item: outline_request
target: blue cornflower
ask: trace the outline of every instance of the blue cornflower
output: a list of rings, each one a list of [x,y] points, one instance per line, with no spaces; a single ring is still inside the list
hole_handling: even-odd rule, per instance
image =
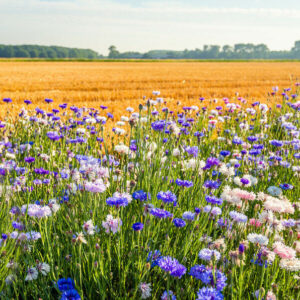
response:
[[[69,289],[71,290],[64,291],[62,295],[61,300],[80,300],[81,298],[78,292],[74,289]]]
[[[211,250],[207,248],[203,248],[205,249],[200,250],[199,255],[198,253],[199,258],[205,260],[205,261],[209,261],[213,259],[214,258],[215,260],[219,260],[221,258],[221,254],[216,250]]]
[[[57,281],[57,285],[58,289],[62,292],[69,290],[71,290],[75,288],[75,284],[73,279],[71,278],[62,278]]]
[[[241,243],[239,246],[239,251],[240,253],[244,253],[245,249],[245,245]]]
[[[218,181],[206,180],[203,185],[203,187],[207,188],[208,189],[218,189],[220,187],[221,183],[218,179]]]
[[[164,292],[161,297],[161,300],[176,300],[176,296],[174,294],[171,290],[167,291],[164,291]]]
[[[233,144],[235,144],[239,145],[243,143],[243,140],[237,137],[234,137],[232,141]]]
[[[33,157],[25,157],[24,160],[25,162],[30,163],[34,162],[35,160],[35,158]]]
[[[222,150],[221,152],[220,150],[220,155],[225,157],[230,155],[231,153],[231,152],[226,150]]]
[[[167,272],[172,276],[181,278],[186,272],[186,268],[178,262],[178,260],[173,258],[169,256],[164,256],[166,257],[162,257],[158,262],[158,266],[163,270]]]
[[[201,280],[204,284],[208,284],[210,281],[209,273],[207,269],[206,270],[206,266],[202,265],[194,265],[190,270],[189,276],[190,275],[197,279]]]
[[[160,191],[157,195],[157,199],[161,200],[166,203],[172,203],[176,202],[177,198],[175,194],[174,194],[170,191],[165,191],[167,192]]]
[[[107,205],[112,206],[118,206],[116,207],[123,206],[127,206],[128,204],[128,199],[124,197],[117,197],[113,196],[115,197],[110,197],[106,199],[106,201]]]
[[[151,214],[156,217],[161,219],[164,218],[172,217],[174,215],[168,211],[161,209],[157,208],[153,208],[152,210],[151,208],[150,214]]]
[[[182,218],[189,221],[193,221],[195,217],[196,213],[188,211],[187,211],[183,213]]]
[[[206,164],[203,169],[204,170],[206,170],[212,168],[214,166],[218,166],[220,164],[220,160],[214,157],[210,157],[206,160]]]
[[[223,300],[224,298],[224,297],[221,292],[211,287],[204,287],[200,289],[199,290],[197,293],[198,298],[195,300]]]
[[[292,190],[293,189],[293,185],[286,183],[278,185],[281,187],[279,188],[282,188],[284,190]]]
[[[253,142],[255,142],[259,139],[255,136],[249,136],[247,139],[248,141],[252,143]]]
[[[132,226],[133,230],[136,231],[141,231],[142,230],[144,226],[143,223],[137,222],[139,223],[134,223]]]
[[[151,200],[151,196],[150,193],[145,192],[142,190],[137,190],[139,191],[135,191],[132,195],[133,199],[134,199],[142,201],[147,201],[148,199]]]
[[[276,147],[282,147],[283,146],[283,142],[278,140],[273,140],[269,141],[270,144]]]
[[[158,262],[162,256],[161,257],[161,252],[158,250],[153,251],[155,252],[150,251],[148,254],[146,262],[151,262],[151,268],[152,268],[158,265]]]
[[[289,220],[284,220],[281,222],[284,227],[292,227],[296,225],[296,221],[293,219],[287,219]]]
[[[174,218],[173,221],[172,221],[175,226],[180,228],[185,226],[186,224],[187,223],[183,220],[179,218]]]
[[[222,205],[223,201],[221,198],[217,198],[216,196],[211,195],[207,195],[206,194],[205,199],[208,203],[219,205]]]
[[[261,150],[259,149],[250,149],[249,152],[250,155],[254,155],[255,156],[261,154]]]
[[[235,222],[240,223],[246,223],[248,219],[249,218],[245,215],[241,213],[235,211],[231,211],[230,210],[229,215]]]
[[[187,187],[191,187],[193,186],[193,182],[191,181],[186,180],[176,179],[176,181],[175,181],[178,186]]]
[[[151,125],[152,129],[156,131],[161,131],[159,132],[163,131],[166,128],[166,124],[167,125],[165,120],[157,120],[159,121],[152,122]]]
[[[193,155],[195,157],[199,156],[198,155],[199,150],[197,146],[194,146],[190,147],[186,147],[185,150],[189,155]]]
[[[32,103],[30,100],[24,100],[24,102],[27,106],[28,105]]]

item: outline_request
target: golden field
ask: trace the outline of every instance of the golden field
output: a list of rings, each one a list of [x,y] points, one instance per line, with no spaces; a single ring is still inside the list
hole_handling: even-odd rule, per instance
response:
[[[151,97],[153,89],[161,91],[161,96],[173,105],[180,101],[185,104],[198,105],[199,97],[212,98],[235,97],[236,93],[250,101],[254,99],[267,101],[267,94],[275,84],[281,88],[291,87],[295,82],[300,81],[300,62],[0,62],[0,98],[8,97],[13,99],[13,109],[16,113],[23,104],[23,100],[28,99],[41,108],[45,106],[43,99],[51,98],[55,101],[53,107],[65,102],[75,105],[99,108],[100,103],[109,106],[110,111],[118,115],[128,106],[136,107],[143,97]],[[5,102],[1,101],[0,108],[3,116]]]

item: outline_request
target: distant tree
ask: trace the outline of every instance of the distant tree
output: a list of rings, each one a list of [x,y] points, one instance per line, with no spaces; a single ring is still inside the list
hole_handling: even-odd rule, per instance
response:
[[[56,51],[50,48],[51,49],[47,49],[46,51],[47,55],[47,59],[48,58],[52,59],[57,58],[57,54]]]
[[[13,56],[20,58],[26,58],[30,57],[30,53],[29,55],[28,51],[25,50],[20,47],[18,47],[15,51],[15,55]]]
[[[29,50],[30,57],[33,58],[37,58],[39,54],[38,50],[36,49],[33,49]]]
[[[4,46],[3,51],[2,49],[2,54],[3,56],[1,57],[10,58],[15,56],[13,55],[15,55],[13,46]]]
[[[114,58],[118,58],[120,53],[117,50],[116,46],[113,45],[108,48],[109,52],[109,53],[108,57],[114,59]]]

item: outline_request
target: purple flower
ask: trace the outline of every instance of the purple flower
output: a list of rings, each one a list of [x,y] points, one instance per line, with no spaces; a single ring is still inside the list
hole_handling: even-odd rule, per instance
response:
[[[5,98],[4,97],[3,102],[7,103],[11,103],[12,101],[12,99],[10,98]]]
[[[164,218],[173,217],[173,214],[165,210],[157,208],[153,208],[152,210],[151,208],[150,214],[156,217],[161,219]]]
[[[141,223],[137,222],[139,223],[134,223],[132,226],[132,227],[134,231],[141,231],[142,230],[144,226],[143,223]]]
[[[199,290],[197,293],[198,298],[195,300],[223,300],[224,298],[224,297],[221,292],[211,287],[204,287],[200,289]]]
[[[153,123],[152,121],[151,126],[153,130],[162,132],[166,127],[166,121],[164,120],[159,120],[154,122]]]
[[[195,213],[193,212],[187,211],[183,213],[182,218],[189,221],[193,221],[195,217]]]
[[[199,258],[205,260],[205,261],[209,261],[213,259],[214,258],[215,260],[219,260],[221,257],[220,253],[216,250],[211,250],[207,248],[203,248],[205,249],[200,250],[199,255],[198,253]]]
[[[194,147],[186,147],[185,150],[189,155],[193,155],[195,157],[199,156],[198,155],[199,150],[197,146],[192,146]]]
[[[218,181],[206,180],[203,185],[203,187],[207,188],[208,189],[218,189],[220,187],[221,183],[222,182]]]
[[[167,291],[164,291],[164,292],[161,297],[161,300],[176,300],[176,296],[174,294],[171,290]]]
[[[53,100],[48,98],[46,98],[45,100],[46,104],[47,102],[48,104],[53,102]]]
[[[258,138],[255,136],[250,136],[246,139],[248,139],[248,141],[252,143],[258,141]]]
[[[172,276],[181,278],[186,272],[186,270],[185,266],[181,265],[177,260],[169,256],[164,256],[166,257],[162,257],[158,262],[158,266],[163,270],[167,272]]]
[[[282,184],[280,184],[280,188],[282,188],[284,190],[292,190],[293,189],[293,185],[286,183]]]
[[[212,196],[207,195],[206,194],[205,199],[208,203],[219,205],[222,205],[223,201],[221,198],[217,198],[216,196],[210,195]]]
[[[215,216],[216,215],[221,215],[222,213],[222,212],[221,208],[217,207],[213,207],[211,211],[211,214]]]
[[[219,291],[222,291],[226,285],[226,281],[227,279],[225,275],[220,271],[216,269],[214,273],[214,275],[212,269],[209,269],[203,265],[196,265],[192,267],[190,271],[190,275],[203,282],[204,284],[213,286],[215,288]]]
[[[37,168],[35,170],[34,168],[34,172],[37,174],[42,175],[48,175],[49,173],[49,171],[42,168]]]
[[[218,166],[220,163],[219,159],[218,159],[214,157],[209,157],[206,162],[206,164],[203,169],[204,170],[206,170],[212,168],[214,166]]]
[[[293,219],[287,219],[289,220],[284,220],[282,221],[282,225],[285,227],[292,227],[296,225],[296,221]]]
[[[118,207],[122,206],[124,207],[128,205],[128,199],[124,197],[120,197],[112,196],[114,197],[110,197],[106,199],[106,204],[110,206],[114,206]]]
[[[158,265],[158,263],[161,257],[161,252],[158,250],[153,251],[155,252],[150,251],[148,254],[147,258],[147,262],[151,262],[151,268],[152,268]]]
[[[150,193],[147,193],[142,190],[137,190],[139,191],[135,191],[132,195],[133,199],[139,200],[142,201],[147,201],[148,199],[151,200],[151,196]]]
[[[32,103],[30,100],[24,100],[24,102],[27,106],[28,105]]]
[[[165,191],[167,192],[160,191],[157,195],[157,199],[161,200],[166,203],[172,203],[176,202],[177,198],[175,194],[174,194],[170,191]]]
[[[60,300],[80,300],[81,298],[77,291],[75,289],[72,289],[64,291]]]
[[[47,132],[47,137],[51,140],[56,141],[60,139],[62,137],[56,132]]]
[[[192,267],[189,274],[190,275],[197,279],[202,281],[203,283],[208,284],[210,281],[209,273],[205,266],[203,265],[196,265]]]
[[[174,218],[173,221],[172,221],[175,226],[179,228],[184,227],[186,224],[187,223],[183,220],[179,218]]]
[[[242,242],[239,246],[239,251],[240,253],[244,253],[245,249],[244,243],[243,245]]]
[[[25,157],[24,161],[28,163],[31,163],[35,161],[35,158],[33,157]]]
[[[245,215],[241,213],[235,211],[231,211],[230,210],[229,215],[235,222],[240,223],[246,223],[248,219],[249,218]]]
[[[220,153],[220,155],[225,157],[230,155],[231,153],[231,152],[226,150],[222,150]]]
[[[76,288],[75,287],[74,280],[70,278],[62,278],[57,281],[57,285],[58,289],[62,292]]]
[[[245,178],[241,178],[240,180],[243,185],[245,185],[249,184],[250,181],[249,180]]]
[[[186,180],[176,179],[176,181],[175,181],[178,186],[187,187],[191,187],[193,186],[193,182],[191,181]]]
[[[278,140],[273,140],[269,141],[270,144],[276,147],[282,147],[283,146],[283,142]]]

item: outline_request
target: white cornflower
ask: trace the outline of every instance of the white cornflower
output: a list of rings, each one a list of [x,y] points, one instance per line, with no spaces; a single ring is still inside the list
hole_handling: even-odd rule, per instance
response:
[[[89,235],[94,235],[95,231],[94,232],[95,227],[94,226],[92,220],[89,220],[82,225],[84,226],[82,226],[84,231]]]
[[[147,284],[147,283],[142,282],[139,287],[140,287],[140,290],[142,294],[141,298],[144,299],[151,297],[151,283]]]
[[[124,126],[125,124],[125,122],[123,121],[120,121],[116,122],[116,125],[119,126]]]
[[[36,268],[34,267],[32,267],[28,269],[26,279],[25,277],[25,281],[31,281],[37,279],[38,276],[38,272]]]
[[[292,258],[294,259],[281,259],[280,263],[280,267],[289,271],[299,271],[300,269],[300,259],[296,258]]]
[[[266,236],[259,234],[254,233],[250,233],[249,235],[248,233],[247,239],[251,242],[256,244],[257,243],[261,245],[267,245],[269,240]]]
[[[114,150],[119,153],[122,154],[129,154],[129,147],[128,147],[125,145],[116,145]]]
[[[10,285],[14,283],[16,280],[16,276],[13,274],[8,275],[5,279],[5,281],[6,285]]]
[[[50,266],[46,263],[40,263],[37,265],[37,269],[42,273],[42,275],[46,276],[50,271]]]

